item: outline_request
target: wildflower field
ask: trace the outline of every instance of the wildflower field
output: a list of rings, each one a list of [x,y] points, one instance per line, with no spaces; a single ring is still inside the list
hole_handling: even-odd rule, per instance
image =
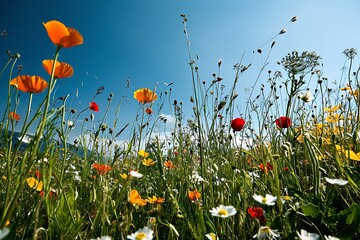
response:
[[[71,109],[66,97],[56,96],[56,88],[61,80],[73,76],[74,68],[58,54],[80,46],[86,38],[76,29],[56,20],[44,22],[43,27],[54,47],[55,53],[43,61],[44,77],[24,74],[17,64],[21,54],[8,52],[8,60],[0,59],[2,66],[0,74],[2,87],[8,89],[7,104],[2,115],[0,130],[0,239],[254,239],[360,239],[360,131],[359,64],[355,48],[344,49],[345,66],[343,81],[333,84],[323,75],[320,56],[313,52],[291,52],[278,61],[283,71],[268,71],[265,61],[246,102],[239,102],[239,81],[252,64],[235,63],[233,85],[225,88],[221,74],[222,60],[217,63],[218,68],[211,81],[204,81],[200,76],[196,57],[192,56],[186,16],[181,14],[185,38],[189,53],[189,85],[192,89],[191,99],[172,99],[170,92],[176,88],[157,93],[156,86],[136,89],[131,100],[138,102],[139,110],[132,123],[120,125],[117,121],[107,122],[105,117],[114,114],[122,114],[120,105],[115,113],[110,111],[115,93],[105,95],[107,89],[99,88],[93,99],[83,99],[89,102],[88,108],[81,110]],[[166,119],[160,114],[165,105],[170,106],[175,122],[170,134],[165,134]],[[272,38],[263,48],[256,52],[269,57],[275,42]],[[83,130],[73,143],[68,143],[75,125]],[[108,107],[100,110],[95,98],[107,97]],[[192,116],[184,116],[184,100],[192,104]],[[21,117],[17,112],[18,105],[27,103],[28,113]],[[42,99],[40,106],[32,106],[33,97]],[[27,135],[28,130],[35,126],[36,131],[34,136]],[[14,129],[20,124],[21,130],[17,138]],[[153,133],[163,130],[165,138]],[[94,122],[94,114],[101,120]],[[294,17],[288,23],[294,22],[298,19]],[[277,35],[285,34],[284,28]],[[119,144],[118,139],[127,139]]]

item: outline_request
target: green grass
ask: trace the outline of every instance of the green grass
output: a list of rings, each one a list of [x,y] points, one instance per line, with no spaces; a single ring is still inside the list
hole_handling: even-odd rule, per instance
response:
[[[360,152],[360,139],[359,68],[354,68],[356,49],[348,49],[344,51],[347,64],[347,76],[343,82],[331,86],[319,68],[321,58],[313,52],[292,52],[279,61],[284,71],[263,73],[267,62],[260,70],[254,88],[261,82],[257,96],[251,91],[246,102],[238,103],[237,83],[252,65],[236,64],[233,86],[222,87],[222,77],[215,74],[212,82],[202,83],[196,61],[191,56],[186,16],[182,16],[189,52],[193,91],[191,101],[194,118],[185,118],[182,102],[172,99],[169,92],[157,93],[157,100],[139,103],[138,113],[134,118],[134,124],[119,129],[116,122],[107,122],[113,95],[108,96],[108,106],[95,128],[88,128],[86,122],[92,122],[91,118],[84,121],[81,135],[74,146],[65,145],[71,133],[71,120],[75,125],[87,109],[76,113],[67,107],[66,97],[51,110],[52,101],[57,80],[52,70],[48,87],[42,103],[37,110],[30,112],[33,93],[29,93],[29,110],[24,118],[20,134],[24,136],[30,127],[36,125],[36,133],[25,149],[20,151],[20,145],[14,143],[12,136],[18,120],[8,117],[10,112],[15,112],[20,101],[17,87],[5,84],[5,76],[1,75],[3,87],[8,87],[8,103],[1,122],[0,191],[0,229],[11,229],[8,238],[27,239],[86,239],[109,236],[115,239],[124,239],[147,226],[146,234],[152,231],[154,239],[205,239],[207,234],[213,233],[220,239],[251,239],[262,229],[259,239],[270,239],[278,233],[282,239],[296,239],[301,229],[317,234],[320,240],[333,235],[341,239],[360,239]],[[151,106],[158,114],[167,103],[171,107],[175,123],[168,138],[164,140],[156,135],[166,135],[166,117],[144,113]],[[234,206],[237,214],[223,218],[211,215],[209,211],[221,205]],[[9,69],[9,81],[17,76],[13,73],[19,55],[11,55],[0,74]],[[247,122],[241,131],[232,131],[231,121],[239,116]],[[115,138],[124,137],[124,130],[129,126],[130,134],[125,144],[116,145]],[[291,126],[280,128],[276,122],[281,116],[291,119]],[[267,204],[266,199],[255,200],[254,195],[277,197],[273,204]],[[155,163],[146,167],[141,161],[150,157]],[[189,191],[199,191],[200,196],[189,198]],[[261,208],[257,215],[250,214],[254,207]],[[129,173],[134,170],[143,175],[139,178]],[[78,155],[74,148],[82,149],[83,155]],[[347,181],[345,185],[336,184],[340,179]],[[122,111],[119,104],[114,118]],[[235,107],[242,104],[241,115]],[[58,46],[55,59],[63,48]],[[152,196],[166,200],[156,202]],[[140,194],[134,199],[134,189]],[[269,228],[273,231],[266,237],[266,232]],[[144,149],[148,156],[138,153]],[[99,89],[95,96],[102,93],[104,89]],[[268,57],[274,45],[270,44]],[[327,179],[339,179],[331,183]],[[309,90],[312,95],[304,95]],[[221,64],[219,60],[218,67],[220,72]]]

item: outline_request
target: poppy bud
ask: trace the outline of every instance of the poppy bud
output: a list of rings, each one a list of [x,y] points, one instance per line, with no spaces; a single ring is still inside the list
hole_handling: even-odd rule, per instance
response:
[[[145,113],[149,114],[149,115],[153,113],[153,112],[152,108],[149,107],[145,109]]]
[[[231,128],[235,131],[241,131],[243,128],[245,124],[245,120],[241,118],[236,118],[232,120],[231,124]]]

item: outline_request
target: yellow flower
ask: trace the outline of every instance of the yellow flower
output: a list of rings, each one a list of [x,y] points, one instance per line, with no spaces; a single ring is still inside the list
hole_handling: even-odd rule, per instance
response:
[[[360,153],[355,153],[355,152],[351,150],[347,150],[342,147],[338,145],[335,145],[336,149],[340,154],[343,154],[347,157],[352,160],[359,161],[360,161]]]
[[[28,179],[27,177],[27,183],[29,187],[38,191],[42,191],[43,187],[43,183],[42,181],[38,181],[37,179],[33,177],[29,177]]]
[[[333,132],[336,136],[337,135],[344,133],[344,127],[334,127]]]
[[[143,158],[147,158],[149,156],[149,152],[148,154],[145,150],[140,150],[138,153],[139,156]]]
[[[125,179],[126,180],[130,179],[131,177],[131,176],[125,173],[121,174],[120,173],[121,178]]]
[[[344,119],[344,117],[342,115],[338,114],[333,114],[331,111],[330,113],[326,118],[327,121],[331,123],[338,123],[339,121]]]
[[[330,108],[324,107],[324,110],[330,113],[331,112],[333,112],[340,109],[341,108],[341,104],[337,104],[339,105],[336,105],[333,107],[330,106]]]
[[[143,159],[142,162],[142,164],[146,166],[150,166],[155,164],[155,161],[150,158],[146,158],[148,159]]]

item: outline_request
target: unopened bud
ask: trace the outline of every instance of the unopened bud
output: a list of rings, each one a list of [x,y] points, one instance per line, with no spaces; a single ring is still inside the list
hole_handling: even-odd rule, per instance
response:
[[[279,32],[279,35],[286,33],[287,30],[285,28],[283,29]]]
[[[294,22],[298,20],[297,17],[298,16],[293,16],[291,20],[291,22]]]

